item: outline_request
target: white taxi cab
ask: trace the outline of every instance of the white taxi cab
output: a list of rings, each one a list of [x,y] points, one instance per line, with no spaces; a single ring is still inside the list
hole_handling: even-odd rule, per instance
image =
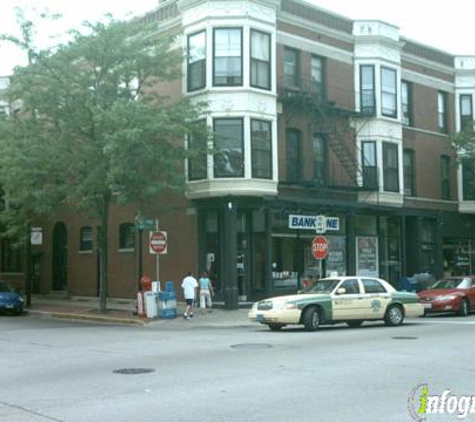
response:
[[[358,327],[365,321],[383,320],[389,326],[401,325],[406,317],[419,317],[424,315],[424,307],[416,293],[398,291],[385,280],[378,278],[358,276],[346,276],[320,279],[299,294],[274,297],[254,303],[248,315],[251,320],[266,325],[272,330],[278,330],[287,325],[303,325],[307,331],[316,331],[321,324],[332,324],[345,322],[351,327]]]

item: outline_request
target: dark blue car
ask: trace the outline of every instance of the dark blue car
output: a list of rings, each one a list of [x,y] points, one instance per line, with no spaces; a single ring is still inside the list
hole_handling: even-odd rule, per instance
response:
[[[18,315],[23,314],[24,300],[9,284],[5,282],[0,280],[0,312],[10,312]]]

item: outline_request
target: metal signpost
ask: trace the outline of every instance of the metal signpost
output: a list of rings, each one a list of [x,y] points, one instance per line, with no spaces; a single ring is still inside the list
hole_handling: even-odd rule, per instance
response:
[[[158,219],[154,219],[146,218],[141,215],[139,210],[135,218],[135,225],[139,233],[139,243],[138,247],[139,257],[139,278],[138,276],[139,283],[138,287],[140,291],[140,280],[143,275],[143,230],[155,231],[159,230],[158,229]]]
[[[160,260],[159,258],[161,254],[167,254],[168,244],[167,232],[163,231],[158,231],[154,232],[150,232],[149,247],[149,252],[152,254],[156,254],[156,281],[159,282],[160,280],[159,272],[160,268]]]

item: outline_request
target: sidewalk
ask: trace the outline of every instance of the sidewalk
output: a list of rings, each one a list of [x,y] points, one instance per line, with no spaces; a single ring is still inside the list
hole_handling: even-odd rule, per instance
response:
[[[195,307],[193,320],[188,321],[182,318],[185,307],[184,303],[177,302],[177,319],[151,319],[139,317],[136,313],[136,301],[132,299],[119,299],[107,298],[106,314],[99,313],[99,303],[97,297],[87,297],[53,298],[49,296],[33,295],[31,301],[31,307],[24,307],[27,314],[33,317],[56,318],[61,319],[89,321],[102,323],[144,326],[154,326],[162,324],[175,324],[206,327],[234,327],[254,325],[247,317],[248,309],[228,310],[221,309],[203,310]]]

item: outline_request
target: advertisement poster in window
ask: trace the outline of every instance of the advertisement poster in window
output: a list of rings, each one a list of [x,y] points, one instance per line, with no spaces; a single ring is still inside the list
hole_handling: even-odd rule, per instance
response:
[[[357,274],[360,276],[379,277],[378,258],[378,238],[369,236],[362,236],[360,237],[356,237],[356,251],[357,257],[356,261],[357,265]]]
[[[346,275],[346,238],[343,236],[327,236],[329,244],[328,249],[328,256],[326,260],[326,276],[333,276],[336,272],[338,276],[342,276]]]

